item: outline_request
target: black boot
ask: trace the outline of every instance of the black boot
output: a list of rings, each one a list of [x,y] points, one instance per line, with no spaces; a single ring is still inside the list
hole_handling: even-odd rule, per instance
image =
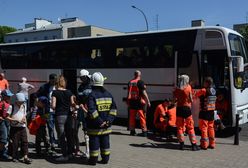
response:
[[[184,150],[184,142],[180,142],[179,150],[180,148],[180,150]]]
[[[201,149],[196,145],[198,144],[192,144],[192,151],[197,151]]]
[[[136,135],[136,131],[135,130],[131,130],[130,133],[131,136],[135,136]]]

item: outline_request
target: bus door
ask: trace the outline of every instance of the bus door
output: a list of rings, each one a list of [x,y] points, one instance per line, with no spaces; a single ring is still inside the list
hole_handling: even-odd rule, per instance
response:
[[[77,70],[75,69],[71,70],[73,69],[63,69],[63,74],[67,82],[67,89],[71,90],[74,95],[78,94],[77,93]]]
[[[190,78],[190,83],[193,89],[197,89],[196,90],[200,88],[200,62],[199,55],[197,51],[191,51],[187,50],[189,51],[179,51],[178,54],[177,66],[178,68],[178,75],[187,74]],[[197,128],[198,124],[198,119],[200,108],[200,102],[198,98],[194,98],[192,105],[192,115],[195,122],[195,125]]]
[[[223,115],[222,123],[223,121],[224,125],[230,125],[232,124],[232,120],[231,99],[230,83],[229,74],[229,64],[226,50],[204,50],[206,51],[202,51],[202,58],[201,62],[202,66],[202,84],[203,86],[204,78],[207,77],[212,77],[213,79],[214,85],[217,91],[217,100],[219,103],[217,102],[216,105],[219,105],[221,102],[223,107],[217,107]],[[224,105],[226,106],[228,107],[224,107]]]

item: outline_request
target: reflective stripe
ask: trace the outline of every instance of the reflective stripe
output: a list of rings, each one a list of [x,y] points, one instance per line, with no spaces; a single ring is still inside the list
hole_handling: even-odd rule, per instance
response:
[[[110,155],[110,149],[101,149],[101,155]]]
[[[107,129],[87,129],[87,134],[90,135],[101,135],[110,134],[112,131],[113,130],[109,128]]]
[[[109,114],[115,116],[117,115],[117,110],[112,110],[114,109],[110,110]]]
[[[211,140],[215,140],[215,138],[211,137],[208,138]]]
[[[98,117],[99,115],[97,110],[96,110],[92,113],[92,117],[90,118],[94,119]]]
[[[113,102],[112,103],[112,98],[107,97],[105,98],[100,98],[96,99],[96,103],[98,111],[100,112],[109,111],[111,107],[111,105]]]
[[[96,98],[96,103],[97,105],[102,104],[112,104],[112,98],[98,98],[97,100]]]
[[[178,137],[184,137],[184,134],[178,134]]]
[[[197,137],[196,136],[195,134],[189,134],[189,136],[193,137]]]
[[[202,138],[199,140],[204,141],[208,141],[208,138]]]
[[[97,150],[92,150],[94,151],[90,151],[90,156],[93,157],[98,157],[99,153],[99,151]]]

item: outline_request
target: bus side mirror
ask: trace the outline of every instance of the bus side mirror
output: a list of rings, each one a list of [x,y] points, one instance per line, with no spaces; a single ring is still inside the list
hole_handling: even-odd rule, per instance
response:
[[[244,62],[243,57],[239,56],[240,57],[236,57],[237,61],[237,72],[239,73],[244,72]]]
[[[237,89],[242,89],[243,91],[244,87],[244,81],[245,83],[244,76],[244,62],[243,57],[239,56],[233,56],[231,57],[232,59],[233,70],[234,84]]]

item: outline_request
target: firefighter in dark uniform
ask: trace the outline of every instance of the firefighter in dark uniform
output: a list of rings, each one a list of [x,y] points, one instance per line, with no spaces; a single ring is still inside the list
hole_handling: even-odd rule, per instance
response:
[[[116,105],[112,96],[103,86],[105,78],[103,76],[100,72],[95,72],[92,76],[92,92],[90,93],[87,105],[88,105],[88,112],[86,120],[87,126],[87,132],[89,136],[90,156],[89,162],[87,162],[91,165],[96,165],[97,161],[98,161],[99,149],[100,148],[101,157],[102,157],[101,163],[106,164],[108,163],[110,155],[110,146],[109,135],[112,131],[111,129],[111,125],[115,118],[117,114],[117,110]]]

